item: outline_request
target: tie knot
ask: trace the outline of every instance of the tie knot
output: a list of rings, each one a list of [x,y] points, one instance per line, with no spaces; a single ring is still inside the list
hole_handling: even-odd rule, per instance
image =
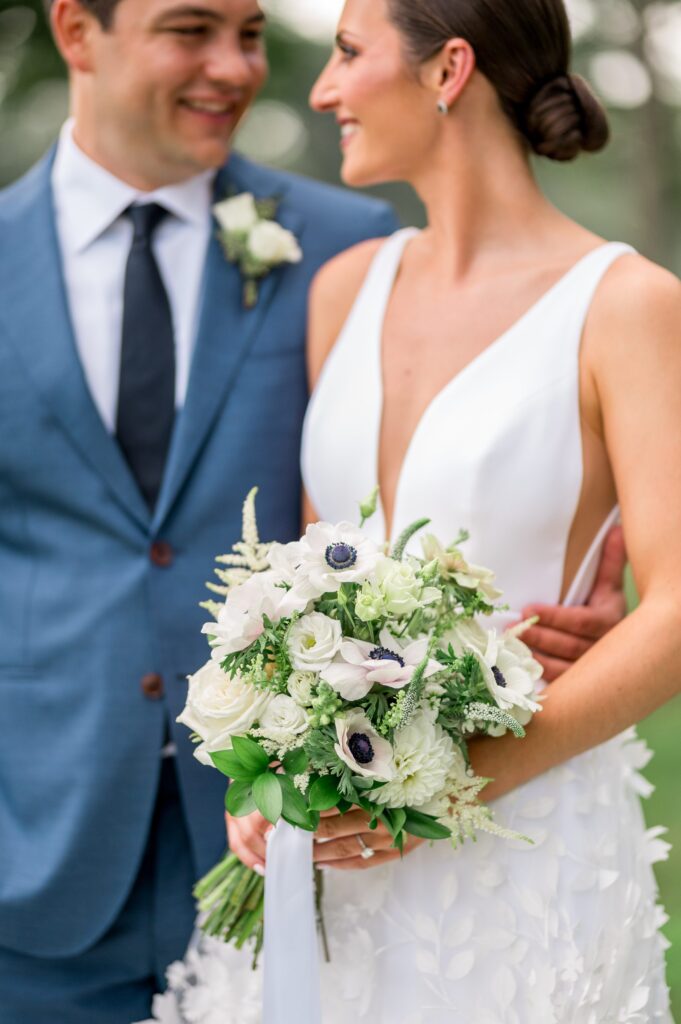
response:
[[[136,204],[129,207],[127,212],[133,224],[135,242],[149,243],[156,228],[168,212],[164,207],[156,203]]]

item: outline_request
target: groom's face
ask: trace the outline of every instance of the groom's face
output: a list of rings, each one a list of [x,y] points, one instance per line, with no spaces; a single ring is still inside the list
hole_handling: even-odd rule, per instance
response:
[[[234,129],[266,79],[267,66],[262,37],[264,17],[256,0],[118,0],[111,23],[104,28],[93,17],[90,23],[90,64],[85,85],[91,98],[93,148],[122,155],[135,165],[135,176],[146,177],[150,187],[183,179],[201,171],[222,165],[227,157]]]

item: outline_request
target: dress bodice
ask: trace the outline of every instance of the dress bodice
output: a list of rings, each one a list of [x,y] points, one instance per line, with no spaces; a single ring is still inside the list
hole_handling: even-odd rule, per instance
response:
[[[528,602],[556,603],[560,598],[568,538],[581,493],[583,470],[579,396],[579,351],[584,325],[595,290],[608,268],[622,253],[634,251],[622,243],[606,243],[585,255],[526,312],[441,389],[426,408],[411,439],[398,480],[393,518],[394,535],[425,514],[433,521],[428,529],[449,544],[463,528],[471,533],[464,549],[468,560],[493,568],[509,608],[509,620]],[[358,502],[376,486],[383,400],[381,348],[385,314],[405,246],[416,230],[404,229],[387,240],[376,255],[342,331],[322,371],[308,409],[303,435],[302,464],[304,481],[313,504],[322,519],[358,521]],[[582,603],[591,587],[604,535],[618,514],[615,508],[599,532],[566,597],[566,603]],[[376,541],[385,541],[385,519],[380,506],[366,528]]]

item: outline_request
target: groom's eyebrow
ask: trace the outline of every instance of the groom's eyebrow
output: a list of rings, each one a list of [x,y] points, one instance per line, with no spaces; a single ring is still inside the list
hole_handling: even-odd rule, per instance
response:
[[[225,20],[222,14],[210,8],[195,4],[190,3],[179,5],[164,12],[159,20],[160,23],[177,18],[204,18],[216,22],[222,22]],[[243,24],[249,26],[265,24],[266,19],[264,12],[258,12],[244,20]]]

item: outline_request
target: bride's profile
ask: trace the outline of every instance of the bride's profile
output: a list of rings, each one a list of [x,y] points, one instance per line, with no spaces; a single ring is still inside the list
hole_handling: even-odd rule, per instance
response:
[[[495,623],[505,629],[529,601],[580,604],[588,594],[606,532],[620,516],[641,601],[639,607],[553,684],[526,739],[471,740],[472,767],[491,781],[485,793],[501,823],[532,838],[533,845],[483,836],[457,850],[413,840],[402,860],[382,833],[369,831],[361,813],[324,817],[314,858],[325,870],[325,912],[332,962],[320,964],[324,1024],[616,1024],[671,1023],[664,965],[663,919],[651,864],[665,852],[656,830],[646,831],[639,802],[646,752],[630,727],[677,694],[681,675],[681,545],[677,521],[681,498],[681,343],[681,284],[624,244],[604,241],[563,215],[543,195],[532,172],[531,153],[562,162],[603,147],[609,138],[606,115],[584,80],[570,72],[570,33],[563,0],[347,0],[332,57],[314,87],[311,105],[339,122],[345,183],[356,188],[397,180],[411,184],[425,205],[429,227],[358,245],[321,268],[310,296],[309,370],[313,391],[305,426],[302,457],[308,520],[353,521],[358,500],[380,484],[380,507],[366,529],[382,543],[426,511],[439,537],[470,529],[467,557],[494,567],[509,608]],[[159,1020],[260,1022],[260,971],[251,972],[250,954],[210,943],[170,973],[171,991],[157,1003]],[[267,822],[254,815],[228,821],[231,847],[250,866],[264,860]],[[183,1016],[181,994],[190,990],[205,1016]]]

